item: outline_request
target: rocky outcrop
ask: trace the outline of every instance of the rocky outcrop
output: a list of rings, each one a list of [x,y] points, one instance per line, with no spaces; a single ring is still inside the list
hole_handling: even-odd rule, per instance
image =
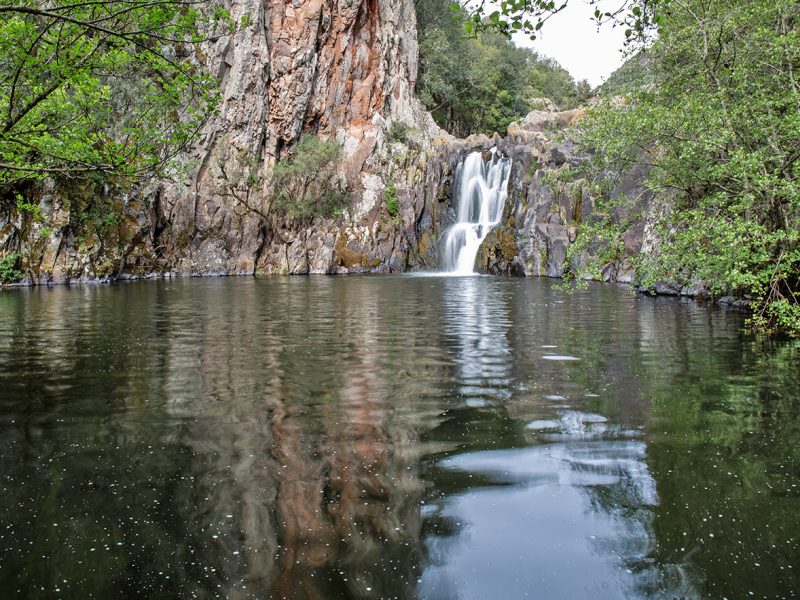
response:
[[[565,183],[558,174],[574,168],[589,157],[561,134],[579,121],[585,110],[558,111],[553,107],[530,112],[523,120],[510,124],[507,137],[497,144],[499,151],[513,160],[508,199],[502,223],[485,240],[477,259],[478,267],[487,272],[525,276],[562,277],[567,264],[567,253],[581,225],[594,218],[595,203],[601,191],[582,178]],[[612,264],[606,265],[602,274],[604,280],[630,283],[634,277],[630,259],[641,251],[646,244],[654,242],[646,219],[637,218],[626,232],[623,255]],[[622,195],[638,198],[643,215],[651,214],[650,206],[654,201],[651,192],[644,187],[646,173],[643,167],[637,167],[627,173],[610,193],[611,198]]]
[[[448,135],[438,129],[413,95],[418,60],[414,6],[412,0],[234,0],[229,7],[233,21],[251,23],[233,34],[198,48],[194,59],[219,79],[223,102],[190,151],[179,157],[181,172],[171,179],[134,187],[117,182],[48,185],[30,190],[29,199],[40,207],[40,214],[30,216],[14,210],[0,216],[0,249],[20,254],[27,284],[174,274],[329,273],[367,270],[392,271],[429,263],[431,231],[435,235],[436,209],[449,172]],[[269,209],[270,176],[273,167],[304,133],[338,141],[343,149],[336,176],[351,198],[351,208],[332,220],[319,218],[306,222],[276,217]],[[409,133],[400,141],[386,138],[390,125],[401,121]],[[384,200],[389,182],[398,201],[396,209],[388,211]]]
[[[399,270],[405,267],[403,256],[415,236],[411,188],[427,177],[423,161],[398,160],[398,150],[385,138],[389,124],[399,120],[410,126],[421,152],[432,152],[434,137],[443,135],[412,95],[417,66],[414,3],[383,0],[284,2],[234,2],[234,20],[242,14],[259,14],[255,26],[210,49],[208,61],[219,61],[223,82],[223,107],[194,152],[200,166],[188,191],[179,184],[164,186],[159,218],[170,224],[162,259],[181,272],[276,273],[341,272],[355,270]],[[321,219],[305,225],[266,221],[270,169],[305,132],[340,141],[344,151],[338,174],[352,198],[352,210],[332,222]],[[402,194],[398,215],[387,215],[383,209],[384,190],[391,177]],[[180,246],[185,238],[191,240],[186,249]]]

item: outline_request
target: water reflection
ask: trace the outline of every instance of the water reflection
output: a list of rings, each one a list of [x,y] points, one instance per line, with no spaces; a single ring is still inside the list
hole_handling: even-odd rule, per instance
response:
[[[800,474],[800,346],[784,343],[759,343],[738,334],[739,316],[685,302],[640,299],[612,286],[596,286],[566,298],[545,282],[488,278],[322,277],[137,283],[122,286],[20,291],[0,294],[0,593],[5,597],[513,598],[693,597],[790,596],[797,588]]]
[[[429,467],[435,490],[424,505],[426,562],[417,592],[424,598],[486,598],[559,597],[616,598],[652,588],[652,581],[670,581],[670,588],[660,591],[679,597],[696,597],[678,565],[660,564],[654,574],[647,558],[656,546],[651,524],[658,500],[655,483],[646,464],[646,446],[639,431],[612,424],[602,415],[574,409],[565,395],[545,394],[538,403],[527,390],[532,378],[536,387],[538,374],[532,369],[513,379],[513,364],[527,361],[510,350],[513,294],[495,281],[483,278],[445,280],[442,305],[448,307],[445,332],[457,342],[453,360],[458,402],[448,412],[448,420],[439,426],[439,437],[454,438],[449,430],[460,425],[466,433],[458,445]],[[555,344],[541,344],[548,348],[523,350],[529,358],[562,360]],[[532,410],[549,416],[522,424],[508,415]],[[498,444],[514,449],[470,450]],[[491,432],[476,444],[481,429]],[[561,375],[568,374],[567,367],[560,365]],[[538,313],[535,300],[529,310]],[[678,576],[665,576],[672,569]],[[563,336],[552,337],[564,343]]]
[[[510,376],[513,359],[508,341],[508,335],[512,326],[509,316],[508,291],[502,287],[493,285],[490,279],[483,277],[460,277],[443,279],[441,306],[444,308],[445,340],[454,345],[454,375],[458,384],[457,390],[458,398],[468,407],[480,407],[497,404],[511,397]]]

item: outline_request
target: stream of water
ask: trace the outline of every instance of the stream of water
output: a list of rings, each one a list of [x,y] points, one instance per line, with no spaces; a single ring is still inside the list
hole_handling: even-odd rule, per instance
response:
[[[798,343],[757,340],[741,333],[741,316],[683,300],[635,296],[622,287],[597,284],[567,296],[546,281],[486,277],[325,276],[296,278],[194,279],[2,292],[0,301],[0,598],[398,598],[417,599],[790,598],[800,593],[800,367]]]
[[[455,178],[456,222],[450,227],[445,238],[444,261],[444,272],[456,275],[470,275],[474,273],[475,261],[481,244],[487,236],[501,221],[507,197],[507,190],[512,164],[511,159],[499,156],[493,148],[487,159],[481,152],[472,152],[457,167]]]

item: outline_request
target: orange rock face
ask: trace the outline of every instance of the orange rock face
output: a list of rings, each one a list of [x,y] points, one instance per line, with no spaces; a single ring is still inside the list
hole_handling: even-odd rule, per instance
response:
[[[381,36],[381,9],[378,0],[363,0],[359,2],[313,0],[306,2],[270,2],[270,28],[269,32],[270,80],[268,92],[269,130],[275,137],[279,146],[293,142],[304,129],[311,129],[323,134],[334,135],[337,129],[358,121],[370,121],[375,114],[382,114],[385,103],[386,70],[379,65],[382,44],[386,42]]]

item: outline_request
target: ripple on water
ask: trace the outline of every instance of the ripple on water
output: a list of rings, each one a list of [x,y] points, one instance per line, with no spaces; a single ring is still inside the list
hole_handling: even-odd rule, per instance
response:
[[[98,288],[60,288],[0,293],[0,511],[0,599],[40,582],[68,579],[59,589],[69,597],[264,597],[503,598],[739,597],[749,589],[758,597],[790,597],[797,586],[798,493],[799,346],[742,344],[741,316],[691,303],[635,297],[613,286],[593,285],[556,305],[548,281],[483,278],[352,277],[244,278],[139,283]]]
[[[564,442],[572,440],[611,439],[638,437],[640,432],[634,429],[627,429],[618,425],[608,423],[608,418],[598,414],[568,409],[559,411],[559,419],[536,419],[526,424],[526,429],[535,433],[539,440],[551,442]]]
[[[592,598],[619,598],[638,585],[634,565],[644,562],[656,543],[649,524],[657,498],[654,481],[645,462],[645,444],[639,441],[618,440],[554,444],[519,449],[471,452],[443,459],[438,463],[442,469],[479,475],[491,485],[454,496],[428,515],[466,525],[463,536],[430,537],[426,545],[433,563],[424,571],[419,590],[423,597],[452,597],[491,598],[522,598],[537,589],[537,597]],[[570,564],[570,577],[562,577],[559,565]],[[499,577],[490,579],[476,574],[491,572]],[[618,506],[632,507],[620,512]]]

